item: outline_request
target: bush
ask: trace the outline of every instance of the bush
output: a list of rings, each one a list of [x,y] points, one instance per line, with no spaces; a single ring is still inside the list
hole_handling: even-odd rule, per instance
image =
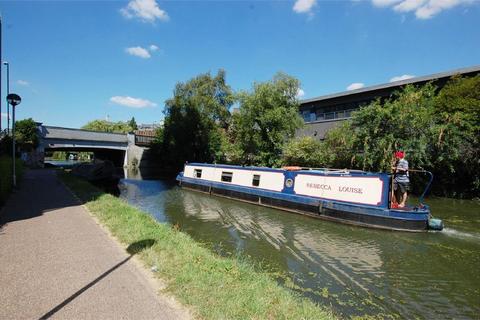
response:
[[[284,165],[291,166],[314,167],[320,167],[325,165],[325,160],[322,153],[319,151],[322,147],[322,143],[312,137],[301,137],[290,141],[286,144],[284,149],[282,161]]]

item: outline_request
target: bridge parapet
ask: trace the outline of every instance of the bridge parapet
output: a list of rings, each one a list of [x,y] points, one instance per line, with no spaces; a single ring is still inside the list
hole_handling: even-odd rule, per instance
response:
[[[99,132],[80,129],[66,128],[51,126],[43,126],[43,125],[39,127],[40,133],[40,137],[43,139],[59,139],[72,140],[95,141],[109,142],[120,143],[128,143],[127,134],[100,132]]]

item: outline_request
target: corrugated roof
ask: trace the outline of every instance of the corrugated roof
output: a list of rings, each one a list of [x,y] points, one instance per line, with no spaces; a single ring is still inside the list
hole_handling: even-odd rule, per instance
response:
[[[433,80],[441,78],[450,77],[459,74],[463,74],[475,72],[480,72],[480,65],[464,68],[454,70],[420,77],[416,77],[404,80],[398,81],[377,85],[362,88],[348,91],[325,95],[300,101],[301,104],[340,97],[362,93],[366,92],[390,88],[398,87],[409,84],[414,84],[420,82],[424,82]]]

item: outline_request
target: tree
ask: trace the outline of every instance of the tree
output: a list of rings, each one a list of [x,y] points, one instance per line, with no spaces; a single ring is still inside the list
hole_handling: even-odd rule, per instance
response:
[[[312,137],[307,136],[294,139],[285,144],[283,151],[282,160],[283,164],[289,166],[316,167],[321,167],[325,162],[320,151],[322,147],[322,143]]]
[[[128,123],[128,124],[132,130],[133,131],[138,130],[138,127],[134,117],[132,117],[132,118]]]
[[[320,154],[320,158],[322,161],[321,166],[332,168],[353,168],[357,166],[357,155],[353,146],[357,143],[357,138],[354,132],[351,120],[344,120],[339,125],[328,131],[323,142],[320,146],[318,151]]]
[[[478,196],[480,192],[480,75],[475,77],[467,78],[454,77],[442,89],[434,101],[433,112],[435,124],[432,128],[432,148],[431,152],[432,166],[442,194],[466,196]]]
[[[180,168],[185,161],[211,162],[225,160],[223,149],[225,138],[224,136],[230,120],[229,108],[234,104],[234,96],[230,87],[226,83],[224,70],[219,70],[216,76],[212,77],[210,73],[202,74],[184,83],[177,83],[174,92],[174,96],[166,101],[164,127],[161,131],[161,154],[165,163],[172,168]]]
[[[116,122],[112,122],[104,120],[95,120],[88,122],[86,125],[82,126],[82,129],[100,132],[117,133],[128,133],[134,130],[132,128],[129,124],[130,123],[120,121]]]
[[[411,168],[422,168],[433,172],[435,177],[433,188],[434,194],[462,197],[478,197],[480,191],[480,75],[472,78],[453,78],[439,91],[431,83],[420,88],[408,86],[384,101],[378,100],[353,113],[351,118],[329,132],[319,148],[320,156],[315,157],[325,162],[325,166],[341,168],[347,167],[373,171],[383,171],[390,172],[393,151],[400,149],[405,150]],[[421,176],[416,174],[412,180],[413,184],[423,188]],[[301,150],[296,152],[301,155]]]
[[[297,96],[300,81],[283,73],[277,73],[270,82],[254,83],[252,92],[241,92],[238,96],[240,104],[239,112],[233,115],[232,128],[232,134],[236,143],[241,151],[241,157],[243,164],[249,164],[269,166],[276,166],[281,164],[281,155],[285,142],[292,138],[296,130],[302,126],[303,122],[298,112],[299,102]]]
[[[398,92],[384,102],[378,100],[354,113],[352,117],[352,128],[347,128],[345,134],[355,134],[355,140],[352,151],[360,168],[364,170],[375,171],[391,171],[393,151],[400,149],[406,151],[411,167],[423,167],[429,164],[429,129],[433,124],[431,111],[435,89],[430,83],[420,88],[409,86]]]
[[[15,122],[15,136],[16,142],[20,149],[27,150],[35,149],[39,143],[38,130],[36,122],[31,118],[22,120]]]

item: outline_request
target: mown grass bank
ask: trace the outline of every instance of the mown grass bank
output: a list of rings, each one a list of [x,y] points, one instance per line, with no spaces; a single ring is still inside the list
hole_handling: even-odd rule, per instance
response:
[[[197,317],[207,319],[334,319],[332,312],[280,286],[269,276],[258,271],[249,263],[232,258],[219,257],[193,240],[190,236],[177,230],[170,225],[158,223],[149,215],[129,205],[124,201],[102,192],[88,183],[67,173],[60,173],[61,178],[66,184],[86,205],[90,212],[98,218],[118,240],[127,246],[143,240],[153,240],[154,244],[138,254],[141,260],[148,266],[157,266],[158,276],[167,282],[167,291],[171,293],[181,302],[192,310]]]
[[[0,156],[0,207],[2,206],[8,197],[12,189],[12,158],[7,156]],[[16,164],[16,169],[17,183],[21,181],[21,179],[23,172],[23,167],[21,159],[17,159]]]

